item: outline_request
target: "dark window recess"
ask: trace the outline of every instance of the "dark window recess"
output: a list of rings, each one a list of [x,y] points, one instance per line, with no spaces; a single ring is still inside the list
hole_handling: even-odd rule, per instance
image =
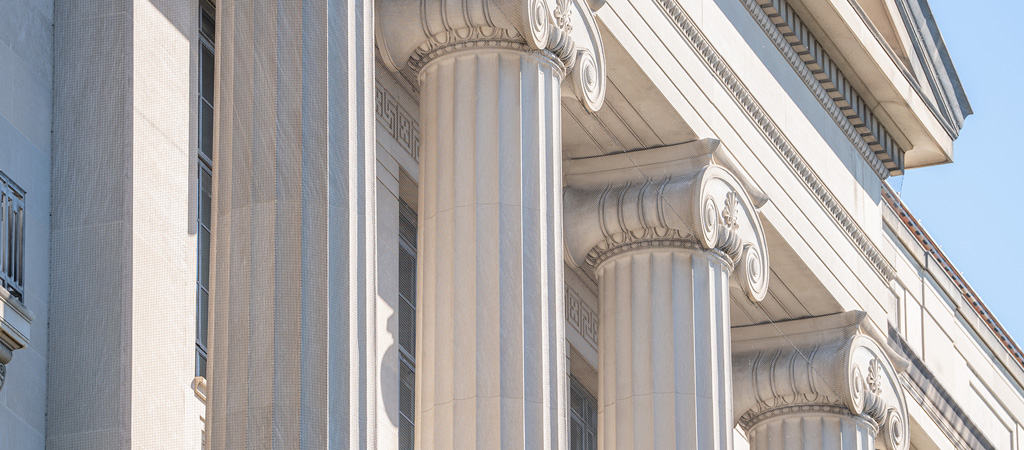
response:
[[[24,236],[25,224],[24,191],[0,171],[0,283],[12,296],[23,302],[24,288]]]
[[[574,378],[570,377],[570,450],[597,450],[597,400]]]
[[[200,162],[199,173],[199,203],[197,235],[198,239],[197,248],[198,257],[197,272],[196,339],[197,349],[196,376],[205,376],[208,342],[208,322],[210,279],[210,250],[212,190],[212,175],[206,164]]]
[[[203,37],[213,43],[215,39],[215,13],[213,5],[207,1],[203,1],[200,10],[200,31]]]
[[[215,12],[210,2],[202,1],[200,7],[200,22],[198,99],[199,107],[198,128],[197,233],[197,286],[196,309],[196,376],[206,376],[208,349],[210,278],[211,263],[210,255],[212,219],[213,126],[214,76],[214,22]]]
[[[212,42],[202,39],[199,64],[200,68],[199,113],[199,140],[200,144],[199,149],[202,156],[208,159],[212,159],[213,131],[214,73],[214,56]]]
[[[399,312],[400,387],[399,408],[400,415],[399,430],[399,450],[414,449],[415,411],[416,297],[416,259],[417,221],[416,212],[404,202],[400,200],[399,213]]]

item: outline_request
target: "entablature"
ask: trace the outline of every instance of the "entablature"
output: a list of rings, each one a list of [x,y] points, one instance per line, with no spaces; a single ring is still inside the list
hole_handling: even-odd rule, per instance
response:
[[[928,63],[933,65],[938,63],[943,67],[924,74],[929,85],[945,85],[949,88],[940,92],[941,106],[934,101],[936,97],[926,92],[918,78],[906,65],[874,25],[868,15],[856,0],[825,2],[797,0],[738,0],[747,3],[767,4],[778,3],[785,4],[803,19],[803,24],[829,55],[835,64],[842,69],[846,78],[863,102],[862,108],[872,113],[906,152],[904,167],[911,168],[953,162],[952,142],[958,134],[964,117],[971,112],[948,56]],[[945,49],[940,41],[931,40],[916,47],[918,52],[937,52],[945,54]],[[776,25],[785,28],[787,22],[776,20]],[[756,17],[758,12],[748,7]],[[944,80],[934,79],[944,74]]]
[[[1024,387],[1024,353],[997,319],[982,301],[941,249],[890,188],[885,187],[883,193],[883,225],[892,230],[897,244],[905,250],[905,256],[921,269],[920,277],[927,276],[934,280],[937,288],[950,299],[953,311],[960,315],[975,333],[977,344],[984,348],[994,356],[993,360],[1000,364],[1019,386]],[[904,279],[897,276],[897,281],[905,285],[910,285],[910,280]]]
[[[903,382],[909,398],[921,405],[920,411],[936,424],[938,430],[959,448],[1006,448],[1015,425],[1019,429],[1024,412],[1024,367],[1020,348],[928,233],[889,187],[883,189],[882,218],[888,241],[884,252],[897,268],[893,285],[897,292],[896,314],[891,317],[889,337],[898,344],[893,346],[912,363]]]

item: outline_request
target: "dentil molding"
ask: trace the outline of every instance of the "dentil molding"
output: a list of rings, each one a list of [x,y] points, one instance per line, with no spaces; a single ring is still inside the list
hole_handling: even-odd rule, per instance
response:
[[[433,59],[456,52],[482,48],[519,50],[539,53],[556,63],[572,81],[562,85],[562,96],[576,96],[589,111],[596,112],[603,103],[606,87],[606,69],[604,49],[593,13],[604,4],[603,0],[394,0],[386,2],[376,2],[376,44],[384,63],[390,70],[418,72]]]
[[[906,402],[898,375],[907,368],[908,362],[889,347],[883,334],[873,326],[863,311],[851,311],[833,315],[744,327],[732,328],[734,414],[738,424],[748,430],[763,421],[788,414],[839,414],[859,417],[872,425],[876,431],[876,447],[891,450],[906,450],[909,445],[909,425]]]
[[[766,241],[757,210],[765,201],[763,194],[751,184],[740,179],[721,162],[728,161],[717,140],[707,139],[685,144],[575,160],[565,166],[564,220],[566,253],[574,264],[581,267],[596,267],[612,256],[644,247],[670,247],[693,248],[718,253],[732,262],[734,283],[753,301],[760,301],[766,295],[769,264]]]
[[[821,178],[803,158],[792,143],[766,111],[685,11],[678,0],[655,0],[656,3],[691,48],[749,118],[761,132],[765,140],[817,200],[822,207],[867,260],[878,275],[887,283],[895,278],[894,269],[833,193],[827,188]],[[868,154],[862,154],[880,179],[888,177],[888,171],[880,159]]]

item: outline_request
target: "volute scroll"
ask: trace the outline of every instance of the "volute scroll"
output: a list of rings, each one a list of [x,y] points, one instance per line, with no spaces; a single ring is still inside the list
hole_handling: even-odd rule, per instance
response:
[[[717,141],[706,140],[684,145],[590,158],[571,169],[566,178],[569,185],[564,192],[566,253],[571,261],[582,267],[596,267],[611,256],[647,246],[697,248],[720,254],[732,263],[731,281],[752,301],[760,301],[767,293],[769,261],[765,236],[756,207],[743,184],[730,170],[715,163],[712,156],[718,145]],[[636,161],[646,162],[642,168]]]
[[[907,405],[899,380],[899,372],[907,364],[887,348],[863,311],[851,311],[838,314],[769,324],[732,328],[734,413],[737,423],[747,430],[766,420],[793,414],[840,414],[860,418],[871,425],[875,433],[875,448],[887,450],[905,450],[909,447]]]
[[[451,0],[443,2],[438,0],[392,0],[376,3],[375,42],[385,66],[392,71],[410,73],[414,77],[430,60],[470,48],[493,47],[541,53],[559,65],[569,81],[563,84],[562,93],[578,98],[587,109],[593,112],[602,107],[606,86],[605,49],[593,14],[604,2],[581,0]]]

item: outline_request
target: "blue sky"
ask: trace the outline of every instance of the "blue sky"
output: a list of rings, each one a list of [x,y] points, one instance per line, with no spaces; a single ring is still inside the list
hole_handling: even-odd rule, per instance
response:
[[[1024,72],[1024,29],[1015,10],[1020,8],[1011,0],[928,0],[974,111],[954,144],[954,164],[909,170],[902,180],[902,199],[916,216],[1019,345],[1024,345],[1024,310],[1021,283],[1024,279],[1024,171],[1024,92],[1020,87]]]

